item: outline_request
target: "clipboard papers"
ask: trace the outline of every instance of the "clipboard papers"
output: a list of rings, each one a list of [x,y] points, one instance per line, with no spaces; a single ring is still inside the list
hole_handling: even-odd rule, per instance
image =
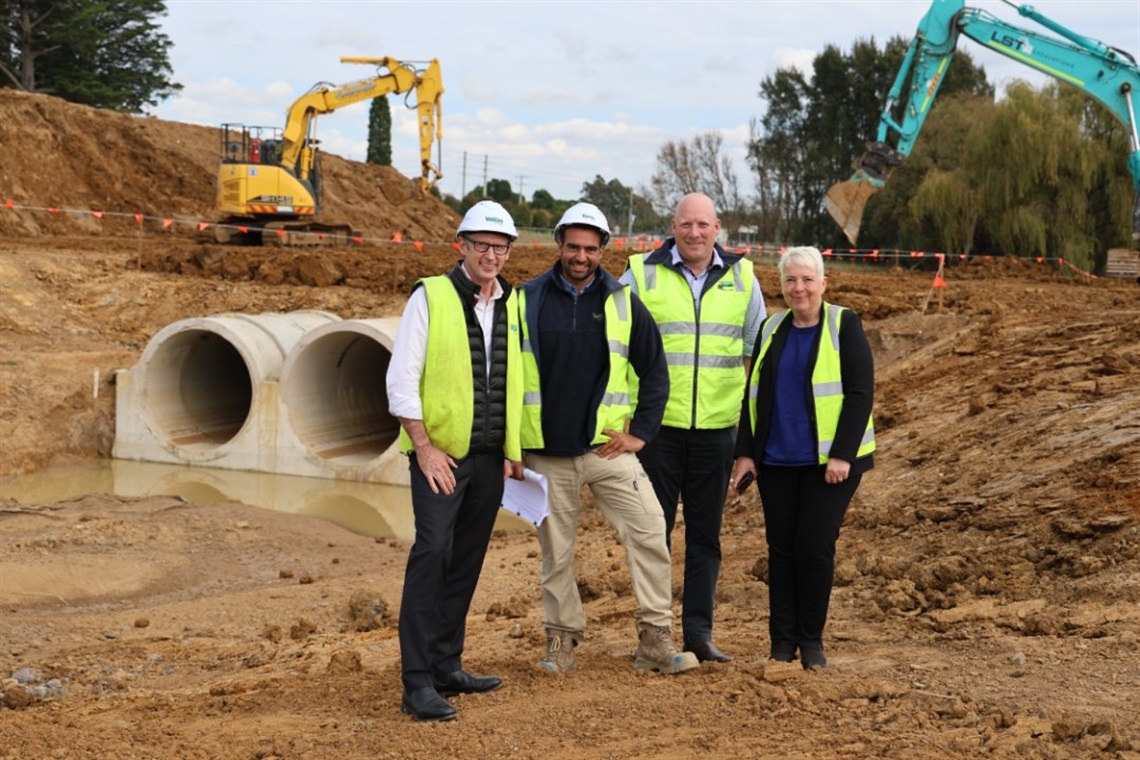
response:
[[[524,479],[520,481],[509,477],[505,482],[502,508],[528,522],[537,528],[548,514],[548,486],[546,478],[538,473],[526,468],[524,472]]]

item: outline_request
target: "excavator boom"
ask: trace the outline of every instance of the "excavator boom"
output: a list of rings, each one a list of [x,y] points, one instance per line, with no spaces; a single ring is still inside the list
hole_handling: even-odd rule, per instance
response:
[[[341,62],[375,65],[378,70],[376,75],[338,86],[320,84],[304,94],[289,107],[284,128],[258,127],[235,124],[223,124],[222,137],[223,154],[218,176],[218,207],[227,217],[215,226],[214,239],[225,243],[238,236],[246,242],[259,242],[262,230],[312,233],[306,240],[345,239],[354,233],[347,225],[318,225],[313,219],[321,209],[318,142],[315,135],[317,117],[350,105],[394,93],[415,94],[419,127],[421,168],[420,191],[426,195],[443,175],[431,158],[431,149],[442,137],[440,101],[444,91],[438,61],[433,58],[423,70],[388,57],[342,57]]]
[[[966,7],[963,0],[933,0],[907,50],[880,117],[878,133],[864,155],[853,164],[854,174],[847,180],[832,186],[825,196],[824,206],[854,247],[867,201],[884,186],[891,172],[910,154],[950,65],[961,34],[1016,61],[1076,87],[1102,103],[1131,129],[1131,149],[1126,162],[1138,196],[1133,226],[1140,233],[1140,139],[1133,93],[1140,90],[1140,69],[1131,55],[1072,31],[1048,18],[1029,5],[1017,6],[1019,14],[1060,35],[1063,39],[1014,26],[978,9]],[[901,119],[895,119],[896,106],[901,103],[903,107]]]

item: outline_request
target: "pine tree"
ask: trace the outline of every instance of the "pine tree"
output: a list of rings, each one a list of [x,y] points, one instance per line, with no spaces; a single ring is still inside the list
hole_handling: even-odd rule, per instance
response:
[[[369,110],[368,145],[366,162],[379,165],[388,166],[392,164],[391,135],[391,114],[389,105],[385,96],[380,96],[373,99]]]
[[[49,93],[69,101],[136,114],[182,88],[168,78],[172,72],[169,60],[170,39],[159,30],[156,20],[167,13],[165,0],[0,0],[0,16],[6,28],[0,40],[0,84],[32,92]]]

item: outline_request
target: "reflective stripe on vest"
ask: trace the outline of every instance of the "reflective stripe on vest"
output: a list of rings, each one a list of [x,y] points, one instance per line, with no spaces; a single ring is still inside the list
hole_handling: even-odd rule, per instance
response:
[[[609,372],[602,400],[596,414],[597,420],[592,445],[601,445],[610,439],[601,432],[606,429],[624,431],[631,414],[631,401],[628,377],[632,374],[629,364],[629,345],[632,323],[628,286],[624,286],[607,296],[604,307],[606,336],[609,349]],[[544,447],[541,410],[542,396],[538,362],[526,317],[526,292],[519,288],[518,306],[519,320],[522,333],[522,369],[523,383],[521,429],[521,445],[523,449],[540,449]]]
[[[424,366],[420,382],[423,422],[433,445],[456,459],[465,457],[469,450],[474,414],[474,383],[471,362],[471,349],[466,319],[459,296],[448,275],[420,279],[427,299],[429,327]],[[507,385],[504,453],[510,460],[521,461],[520,434],[520,415],[522,404],[522,372],[518,342],[519,329],[515,291],[511,292],[505,304],[505,314],[508,321],[507,350]],[[408,453],[414,450],[414,444],[402,426],[399,438],[400,452]]]
[[[646,263],[647,254],[629,257],[628,266],[637,286],[638,296],[653,315],[661,334],[670,376],[670,392],[663,420],[664,425],[683,428],[719,429],[737,425],[740,414],[740,399],[746,380],[744,368],[743,341],[744,324],[753,289],[756,285],[752,261],[742,258],[733,265],[726,274],[702,295],[698,320],[691,288],[686,278],[668,267]]]
[[[840,356],[839,331],[840,315],[846,309],[824,302],[824,317],[815,364],[813,368],[811,390],[813,399],[816,437],[818,444],[818,460],[821,465],[827,463],[844,401]],[[761,348],[750,375],[748,391],[752,431],[755,436],[760,370],[778,326],[792,313],[788,309],[769,318],[763,323],[759,338]],[[856,457],[862,457],[871,454],[875,449],[873,420],[869,417]]]

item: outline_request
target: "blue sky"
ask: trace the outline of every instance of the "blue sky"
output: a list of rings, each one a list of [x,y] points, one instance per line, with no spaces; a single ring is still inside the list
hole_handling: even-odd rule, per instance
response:
[[[347,0],[169,0],[162,28],[172,41],[173,78],[185,89],[151,111],[161,119],[216,126],[225,121],[283,127],[286,108],[317,82],[344,84],[371,74],[370,67],[340,63],[341,55],[386,56],[409,62],[439,59],[444,83],[441,191],[457,195],[482,183],[485,161],[489,178],[504,178],[528,197],[540,187],[560,198],[577,198],[581,185],[599,175],[636,187],[649,183],[658,149],[668,140],[688,140],[701,131],[720,130],[746,190],[753,185],[743,162],[749,120],[764,113],[758,83],[780,67],[805,66],[829,43],[847,50],[856,38],[873,38],[881,45],[894,34],[910,38],[930,3],[916,0],[773,0],[642,2],[463,2]],[[1140,57],[1140,0],[1042,0],[1031,4],[1059,24]],[[365,158],[368,102],[320,117],[319,130],[323,150],[357,160]],[[404,108],[404,96],[389,96],[393,117],[393,164],[408,177],[418,176],[419,150],[414,112]],[[998,87],[1017,77],[1041,85],[1047,78],[963,38],[959,48],[968,50]],[[1049,33],[1002,1],[982,0],[968,3],[1022,28]]]

